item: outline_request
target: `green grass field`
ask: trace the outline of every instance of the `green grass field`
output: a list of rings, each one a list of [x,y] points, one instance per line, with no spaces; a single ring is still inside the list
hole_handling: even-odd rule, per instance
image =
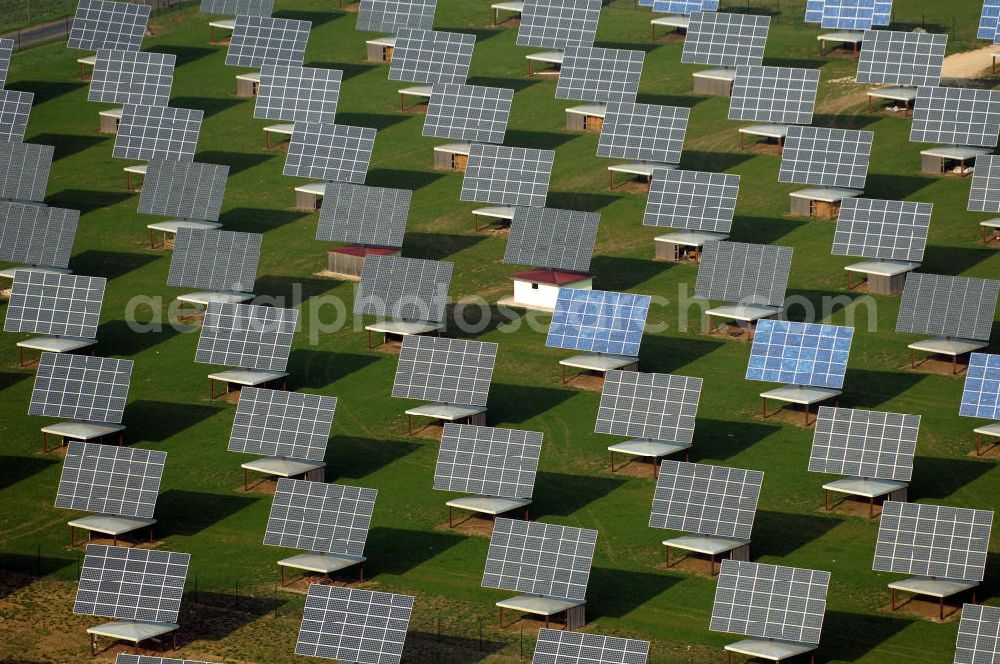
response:
[[[170,452],[157,511],[159,547],[193,554],[178,656],[238,662],[291,662],[303,595],[276,591],[276,560],[288,552],[261,545],[271,499],[261,493],[242,493],[241,456],[225,451],[235,406],[208,400],[208,366],[193,363],[197,337],[174,329],[138,335],[125,324],[127,304],[136,297],[159,298],[135,313],[140,322],[163,316],[180,290],[165,286],[171,253],[149,250],[136,194],[124,191],[123,162],[111,160],[113,137],[97,134],[99,104],[86,102],[87,86],[76,79],[78,54],[59,43],[16,53],[8,87],[36,92],[27,141],[57,146],[47,203],[83,211],[71,266],[77,274],[108,277],[98,354],[136,360],[126,417],[128,444]],[[263,122],[252,119],[253,101],[235,98],[234,69],[224,66],[225,49],[209,44],[206,18],[189,9],[161,16],[143,48],[179,56],[171,105],[206,110],[197,160],[232,166],[222,217],[226,229],[265,233],[256,294],[288,298],[301,292],[302,319],[290,363],[290,388],[340,397],[327,459],[328,481],[374,487],[380,491],[368,547],[370,587],[418,595],[407,662],[507,662],[532,653],[534,624],[497,630],[493,603],[509,594],[480,588],[487,539],[446,531],[446,494],[431,490],[436,442],[406,436],[405,401],[389,397],[397,357],[370,351],[350,314],[343,329],[310,341],[311,321],[332,322],[338,313],[317,298],[339,297],[350,311],[355,285],[313,276],[325,266],[325,244],[313,240],[318,215],[293,211],[295,179],[281,176],[284,152],[263,150]],[[951,662],[957,625],[887,611],[889,575],[870,570],[878,521],[821,511],[824,477],[805,471],[812,432],[780,418],[760,419],[759,384],[743,380],[749,346],[701,336],[696,308],[684,330],[678,294],[692,292],[697,267],[652,262],[654,229],[641,226],[644,195],[607,191],[607,161],[594,156],[598,137],[567,132],[553,79],[530,78],[511,27],[493,28],[485,0],[439,0],[436,28],[475,32],[478,37],[470,82],[517,90],[506,144],[557,151],[548,206],[599,211],[603,218],[593,265],[596,288],[658,295],[670,301],[651,312],[650,322],[668,326],[643,338],[643,370],[704,377],[693,461],[764,470],[765,480],[753,537],[752,560],[830,570],[832,579],[820,659],[832,662]],[[845,291],[844,259],[829,256],[834,224],[788,217],[788,192],[799,187],[777,183],[779,157],[738,151],[737,123],[727,121],[728,99],[691,96],[691,67],[679,64],[680,42],[649,42],[649,13],[619,0],[602,12],[597,44],[647,51],[639,101],[692,108],[682,168],[739,173],[742,183],[732,240],[795,247],[789,295],[814,304],[836,296],[844,303],[822,321],[857,326],[842,406],[922,414],[923,421],[910,498],[922,502],[993,509],[1000,499],[995,461],[970,458],[975,421],[957,417],[962,379],[907,371],[909,336],[893,333],[899,297],[866,297]],[[723,661],[722,645],[737,638],[707,631],[715,581],[695,574],[657,569],[665,533],[646,527],[654,483],[649,477],[609,473],[605,449],[615,438],[593,433],[599,394],[561,387],[558,361],[571,353],[544,348],[544,335],[527,327],[502,331],[494,323],[467,334],[452,325],[448,334],[500,344],[490,399],[489,424],[546,433],[532,516],[546,522],[593,528],[601,531],[588,594],[588,630],[653,640],[652,663]],[[85,629],[99,619],[70,615],[80,552],[68,549],[67,512],[52,507],[60,470],[59,456],[41,454],[41,418],[25,416],[34,372],[18,368],[14,334],[0,343],[0,557],[5,573],[0,584],[0,662],[72,662],[88,657]],[[379,128],[368,184],[414,189],[404,256],[454,261],[453,299],[507,295],[515,267],[502,264],[505,237],[473,233],[472,204],[458,201],[461,175],[431,170],[433,140],[421,138],[423,116],[398,112],[397,83],[386,81],[387,67],[363,62],[365,34],[354,32],[355,15],[336,12],[330,0],[279,2],[276,15],[313,21],[306,64],[344,70],[338,123]],[[978,243],[980,215],[965,212],[969,180],[920,176],[918,145],[908,143],[908,119],[864,113],[864,88],[853,83],[854,60],[816,57],[816,27],[802,25],[803,0],[753,0],[749,9],[773,16],[765,64],[822,68],[822,83],[814,125],[870,129],[876,136],[866,196],[936,204],[923,272],[998,277],[1000,255]],[[951,32],[950,52],[973,47],[979,1],[910,0],[896,11],[897,27]],[[994,604],[1000,567],[994,553],[979,597]],[[723,10],[747,11],[746,0],[723,0]]]

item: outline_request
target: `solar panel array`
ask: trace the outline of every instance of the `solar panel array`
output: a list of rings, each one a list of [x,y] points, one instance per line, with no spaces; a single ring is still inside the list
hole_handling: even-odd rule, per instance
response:
[[[649,642],[645,641],[563,630],[540,629],[531,664],[646,664],[650,646]]]
[[[371,662],[379,664],[398,664],[401,660],[408,626],[415,598],[410,596],[318,584],[310,584],[295,649],[296,654],[352,662]]]
[[[480,144],[475,143],[471,146],[459,200],[495,203],[500,205],[544,207],[554,160],[554,151]]]
[[[6,314],[4,330],[8,332],[28,332],[85,339],[95,339],[106,285],[106,278],[23,270],[16,270]]]
[[[815,387],[839,389],[843,386],[854,328],[840,326],[761,319],[757,324],[745,379]]]
[[[808,471],[874,479],[910,482],[921,419],[918,415],[821,406],[818,412],[808,467]]]
[[[498,348],[497,344],[417,335],[406,335],[403,341],[392,390],[393,397],[475,406],[486,406]]]
[[[645,55],[644,51],[601,48],[585,45],[566,46],[555,94],[556,99],[580,100],[594,102],[634,102],[638,92]]]
[[[293,309],[253,305],[210,302],[207,307],[195,356],[195,362],[238,367],[251,370],[282,371],[286,368],[291,345],[300,311]]]
[[[1000,26],[1000,0],[984,0],[977,34],[977,38],[982,39],[997,41],[997,31]]]
[[[359,31],[371,32],[392,33],[401,28],[416,28],[429,30],[433,28],[436,0],[361,0],[356,28]]]
[[[814,127],[790,126],[787,131],[779,174],[779,182],[836,187],[864,189],[874,134],[869,131],[849,130]]]
[[[283,171],[283,175],[313,178],[328,181],[352,182],[358,184],[364,183],[374,145],[376,130],[372,128],[333,124],[309,123],[295,123]]]
[[[113,158],[149,161],[159,158],[167,160],[189,162],[193,160],[204,114],[202,110],[130,104],[124,106],[112,154]]]
[[[0,260],[28,265],[67,269],[81,213],[77,210],[18,203],[6,202],[0,204]]]
[[[231,66],[261,68],[267,64],[302,64],[312,23],[307,21],[260,16],[238,15],[236,19],[226,57],[225,64]]]
[[[15,42],[14,39],[8,38],[0,38],[0,89],[5,85]]]
[[[236,414],[228,445],[228,451],[276,457],[320,461],[324,458],[337,405],[337,397],[252,387],[244,387],[241,391]]]
[[[134,361],[68,354],[46,353],[41,354],[27,414],[90,422],[118,423],[122,421]]]
[[[362,556],[378,492],[374,489],[285,478],[279,478],[263,541],[266,545],[353,556]]]
[[[960,407],[959,414],[963,416],[1000,420],[1000,355],[995,355],[980,353],[973,353],[970,357]]]
[[[881,259],[920,262],[923,258],[933,207],[931,203],[923,203],[857,198],[849,198],[842,201],[833,242],[832,255],[858,256]]]
[[[157,550],[88,544],[73,609],[74,614],[111,617],[123,620],[173,624],[177,621],[191,554]]]
[[[354,314],[381,316],[396,319],[439,323],[444,320],[449,288],[455,264],[448,262],[387,255],[377,256],[373,255],[365,258],[353,310]]]
[[[425,118],[422,135],[427,136],[485,143],[503,143],[512,104],[514,91],[510,89],[459,84],[435,84]]]
[[[928,334],[985,341],[989,340],[998,296],[1000,292],[1000,281],[923,273],[912,273],[907,275],[896,325],[895,332],[919,334]]]
[[[740,175],[672,169],[653,169],[643,222],[646,226],[680,228],[719,233],[727,233],[731,230],[740,183]]]
[[[620,102],[611,102],[607,106],[596,155],[603,157],[638,160],[664,164],[679,164],[690,113],[690,108]]]
[[[274,0],[201,0],[200,9],[201,13],[231,16],[270,16],[273,11]]]
[[[339,70],[307,67],[296,65],[267,63],[262,65],[254,115],[257,119],[283,120],[289,122],[322,123],[333,123],[336,115],[343,72]]]
[[[251,292],[254,287],[263,236],[259,234],[218,230],[201,230],[186,228],[178,228],[167,280],[169,286],[196,288],[217,291]]]
[[[967,209],[971,211],[986,212],[1000,212],[1000,155],[980,155],[976,157]]]
[[[996,147],[1000,136],[1000,92],[984,89],[924,86],[918,89],[914,105],[910,141],[917,142],[986,147]]]
[[[316,239],[321,240],[396,248],[402,247],[405,230],[412,197],[410,190],[340,183],[327,183],[320,213]]]
[[[55,506],[60,508],[147,519],[153,518],[167,452],[75,441],[69,441],[57,490]]]
[[[749,540],[764,476],[763,472],[736,468],[673,461],[665,459],[661,463],[649,521],[649,527],[696,533],[703,535]]]
[[[728,118],[734,120],[808,125],[812,122],[819,79],[820,70],[811,69],[765,66],[747,66],[736,68],[732,97]]]
[[[678,443],[692,443],[703,381],[699,378],[659,373],[647,373],[613,370],[606,373],[595,428],[596,432],[658,441]]]
[[[760,638],[785,640],[799,643],[818,644],[820,640],[830,579],[830,572],[732,560],[728,559],[722,561],[709,628],[713,631],[742,634]]]
[[[532,498],[543,437],[541,432],[445,423],[434,474],[434,489],[475,494],[483,496],[528,499]]]
[[[858,63],[856,79],[858,83],[890,84],[915,87],[924,86],[936,86],[940,83],[942,66],[948,39],[948,34],[925,33],[883,30],[868,30],[865,34]]]
[[[44,198],[54,153],[53,146],[12,141],[8,142],[0,141],[0,199],[42,202]]]
[[[34,93],[4,89],[0,89],[0,141],[23,141],[27,126],[34,97]]]
[[[162,53],[100,49],[97,54],[88,95],[89,101],[123,104],[136,104],[156,106],[166,106],[169,102],[177,55]]]
[[[72,24],[67,44],[68,48],[92,51],[103,49],[111,49],[129,51],[139,51],[151,11],[150,5],[102,0],[79,0]]]
[[[603,0],[526,0],[522,9],[516,44],[520,46],[529,46],[543,48],[562,49],[576,45],[593,45]]]
[[[823,28],[854,31],[867,30],[874,25],[875,15],[875,0],[824,0],[820,22]]]
[[[690,14],[699,11],[714,11],[718,9],[719,5],[719,0],[650,0],[647,4],[652,5],[652,11],[658,13],[685,14]],[[644,4],[642,0],[638,4]]]
[[[450,83],[455,84],[465,83],[468,76],[476,40],[476,36],[472,34],[439,31],[406,27],[396,30],[396,42],[388,74],[389,80],[428,84]]]
[[[503,262],[586,273],[589,269],[600,221],[599,213],[547,208],[516,208]]]
[[[177,216],[182,219],[212,221],[218,221],[230,167],[226,165],[173,161],[161,158],[149,160],[143,182],[138,211],[145,214]]]
[[[681,63],[711,65],[730,68],[739,66],[758,65],[762,64],[771,17],[749,14],[740,14],[697,11],[691,14],[681,58]]]
[[[579,601],[584,601],[598,534],[595,530],[501,518],[496,518],[488,551],[482,585],[484,587]]]
[[[770,245],[710,241],[704,244],[695,287],[695,297],[710,300],[719,300],[733,303],[763,305],[781,307],[784,303],[793,252],[792,248]]]
[[[983,581],[993,515],[991,511],[892,501],[886,501],[883,505],[873,564],[873,570],[968,581]]]
[[[889,26],[892,18],[892,4],[893,0],[874,0],[874,8],[872,25],[881,26]],[[824,9],[824,4],[825,0],[806,0],[805,22],[810,23],[821,23]]]
[[[1000,660],[1000,608],[973,604],[964,604],[962,608],[955,653],[954,664],[989,664]]]
[[[561,348],[603,354],[612,354],[633,357],[638,356],[643,332],[651,300],[650,296],[598,290],[589,290],[561,288],[558,293],[556,304],[545,343],[547,347]]]

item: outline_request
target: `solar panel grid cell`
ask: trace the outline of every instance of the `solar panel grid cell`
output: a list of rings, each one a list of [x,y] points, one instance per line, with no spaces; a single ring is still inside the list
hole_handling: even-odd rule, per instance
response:
[[[910,135],[910,142],[935,143],[967,146],[996,147],[1000,136],[1000,91],[980,89],[924,86],[919,88],[914,104],[913,119]]]
[[[73,610],[75,614],[110,617],[125,620],[161,623],[173,623],[177,621],[190,559],[190,554],[158,550],[88,544],[86,551]]]
[[[115,2],[104,0],[79,0],[70,31],[67,47],[73,49],[96,51],[103,48],[130,51],[139,51],[151,11],[151,5],[137,3]]]
[[[4,89],[0,89],[0,141],[22,142],[24,138],[35,93]]]
[[[260,80],[254,113],[254,118],[309,123],[333,123],[336,115],[343,72],[339,70],[304,67],[293,65],[268,63],[261,67]]]
[[[261,68],[267,64],[279,64],[302,65],[312,22],[263,16],[238,15],[236,19],[226,57],[225,64],[231,66]]]
[[[643,220],[643,226],[668,227],[728,234],[732,226],[740,183],[740,175],[701,172],[677,169],[653,169]]]
[[[704,244],[695,287],[695,297],[742,304],[764,305],[778,307],[783,306],[792,259],[793,248],[722,241],[709,241]]]
[[[401,28],[415,28],[429,30],[433,28],[434,16],[436,9],[436,0],[361,0],[356,28],[358,31],[389,33]]]
[[[365,258],[358,290],[353,310],[355,314],[380,316],[394,319],[440,323],[444,320],[445,310],[454,264],[449,262],[407,258],[389,255],[378,256],[374,255]]]
[[[970,356],[959,413],[961,416],[1000,420],[1000,355],[974,353]]]
[[[598,142],[597,155],[603,157],[638,160],[662,164],[679,164],[691,109],[680,107],[651,105],[626,102],[611,102],[607,104],[604,122]]]
[[[176,216],[181,219],[211,221],[218,221],[229,172],[229,165],[223,165],[172,161],[160,158],[150,160],[143,180],[138,211],[143,214]]]
[[[651,300],[649,296],[606,291],[560,288],[545,345],[551,347],[597,353],[604,353],[633,357],[638,356],[643,332]]]
[[[967,209],[971,211],[984,212],[1000,212],[1000,155],[980,155],[976,157]]]
[[[824,0],[820,22],[822,28],[857,31],[870,29],[875,22],[875,0]]]
[[[273,11],[274,0],[201,0],[200,7],[200,13],[233,16],[245,15],[250,16],[270,16]]]
[[[808,467],[809,471],[885,480],[909,482],[912,475],[914,457],[921,419],[919,415],[880,412],[856,409],[836,408],[821,406],[818,413]]]
[[[27,414],[100,423],[121,423],[128,393],[133,365],[133,361],[42,352]]]
[[[471,146],[459,200],[492,203],[502,205],[544,207],[548,191],[554,159],[554,151],[479,144],[474,142]]]
[[[920,262],[923,258],[933,208],[933,204],[856,198],[847,198],[842,203],[833,242],[832,255],[857,256],[880,259]]]
[[[368,186],[345,183],[327,183],[315,239],[373,246],[397,248],[402,246],[412,195],[410,190]]]
[[[18,269],[15,273],[5,321],[4,330],[8,332],[28,332],[84,339],[95,339],[106,285],[106,278],[23,270]]]
[[[123,104],[138,104],[156,106],[166,106],[169,102],[177,55],[161,53],[101,49],[97,53],[88,96],[89,101]]]
[[[912,273],[907,276],[895,330],[902,333],[927,334],[976,340],[988,341],[991,334],[997,299],[1000,294],[1000,281],[922,273]]]
[[[954,664],[992,664],[1000,659],[1000,608],[973,604],[963,604],[956,643]]]
[[[514,91],[509,89],[458,84],[435,84],[426,114],[422,134],[426,136],[484,143],[503,143],[512,104]]]
[[[526,0],[522,12],[516,42],[518,46],[560,49],[576,45],[593,45],[603,0]]]
[[[5,85],[10,66],[10,62],[15,44],[15,40],[10,38],[0,38],[0,89]]]
[[[215,291],[251,292],[255,282],[263,236],[259,234],[216,230],[202,230],[178,228],[167,280],[169,286],[197,288]]]
[[[732,98],[728,118],[734,120],[791,124],[808,124],[812,122],[819,79],[819,70],[765,66],[736,67]]]
[[[464,84],[467,78],[476,41],[475,34],[458,33],[411,28],[401,28],[396,31],[396,43],[393,53],[388,76],[389,80],[405,81],[414,83],[433,84],[445,83],[454,84]]]
[[[657,373],[646,373],[613,370],[606,373],[597,415],[595,432],[673,443],[693,443],[697,411],[700,400],[703,381],[699,378]]]
[[[869,131],[848,130],[811,127],[790,126],[787,131],[778,178],[781,182],[820,186],[864,189],[874,134]]]
[[[338,401],[335,397],[250,387],[244,387],[241,391],[237,410],[228,445],[228,451],[313,461],[323,461],[327,446]]]
[[[78,210],[9,202],[0,202],[0,260],[28,265],[64,269],[68,267],[80,215]]]
[[[838,389],[843,386],[854,328],[829,325],[763,319],[758,321],[745,379],[788,384]]]
[[[589,46],[567,46],[555,92],[555,98],[595,102],[634,102],[638,92],[645,55],[643,51],[601,48]]]
[[[283,175],[313,178],[328,181],[364,184],[374,145],[376,130],[372,128],[332,124],[308,123],[295,123],[283,171]]]
[[[497,344],[408,334],[404,338],[392,390],[393,397],[475,406],[486,406],[498,347]]]
[[[695,533],[709,536],[750,540],[757,505],[764,476],[763,472],[717,466],[680,462],[666,459],[662,461],[653,499],[649,527]]]
[[[162,451],[69,441],[57,490],[55,505],[58,508],[94,512],[104,514],[149,519],[153,518],[167,453]]]
[[[244,369],[268,371],[285,371],[299,314],[299,310],[253,305],[210,302],[207,308],[194,360],[201,363],[240,367]]]
[[[373,489],[285,478],[279,478],[263,541],[265,545],[360,557],[363,553],[378,492]]]
[[[543,435],[539,432],[445,423],[434,474],[434,489],[516,499],[530,499],[533,494]]]
[[[939,84],[948,38],[948,34],[922,33],[882,30],[870,30],[865,33],[858,65],[856,80],[860,83],[867,83],[909,86],[935,86]]]
[[[762,64],[771,17],[748,14],[737,14],[699,11],[691,14],[690,21],[681,56],[681,63],[712,65],[723,67],[731,67]]]
[[[44,198],[54,153],[54,146],[17,142],[13,141],[9,142],[0,141],[0,199],[41,202]]]
[[[541,629],[538,634],[532,664],[646,664],[650,646],[650,642],[587,633]]]
[[[516,208],[504,257],[504,263],[529,265],[557,270],[566,270],[584,273],[589,269],[601,216],[597,213],[547,208]]]
[[[173,161],[189,162],[193,161],[204,113],[203,110],[126,104],[123,109],[112,154],[112,158],[146,161],[150,161],[158,158]]]
[[[984,0],[976,38],[997,41],[997,31],[1000,26],[1000,0]]]

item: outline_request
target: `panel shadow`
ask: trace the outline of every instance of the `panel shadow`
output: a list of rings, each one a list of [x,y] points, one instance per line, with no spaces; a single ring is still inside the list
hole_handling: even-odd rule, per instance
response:
[[[653,260],[602,255],[597,255],[592,258],[590,271],[595,275],[595,288],[613,291],[626,291],[660,275],[673,267],[674,263],[658,262]]]
[[[184,46],[168,44],[159,44],[146,49],[149,53],[150,52],[176,55],[176,67],[180,67],[218,52],[219,50],[201,47]]]
[[[200,151],[196,154],[198,162],[225,165],[229,165],[229,176],[231,177],[236,174],[254,167],[276,157],[275,155],[271,155],[255,153],[243,153],[224,151]]]
[[[65,189],[45,198],[49,206],[55,206],[79,210],[82,216],[94,211],[114,206],[133,198],[135,192],[115,191],[100,191],[73,189]],[[124,189],[126,181],[122,172],[120,183]]]
[[[339,70],[343,72],[342,81],[346,81],[357,76],[362,75],[379,68],[380,65],[360,63],[335,63],[311,61],[304,66],[316,68],[327,68]]]
[[[29,377],[32,374],[26,373],[5,372],[5,371],[0,373],[0,391],[7,389],[15,385],[21,381]]]
[[[588,609],[592,609],[594,616],[621,618],[643,605],[653,600],[681,581],[681,576],[605,568],[594,566],[592,570],[588,587]]]
[[[505,145],[517,147],[549,150],[553,150],[577,137],[574,134],[512,129],[507,129],[505,136]]]
[[[146,400],[136,400],[127,404],[125,416],[129,425],[128,436],[130,440],[163,442],[222,412],[223,408],[205,405]]]
[[[935,178],[915,176],[870,173],[866,180],[866,189],[870,192],[876,192],[879,198],[902,200],[934,183]]]
[[[489,417],[492,421],[517,424],[528,421],[549,411],[565,401],[576,393],[572,390],[543,387],[494,383],[490,390],[490,404]],[[553,376],[558,370],[558,366],[553,366]]]
[[[257,277],[253,292],[265,294],[259,297],[268,304],[283,301],[288,303],[303,302],[310,298],[324,294],[337,287],[341,282],[335,279],[321,278],[263,275]]]
[[[189,574],[188,585],[195,587],[185,593],[182,604],[185,608],[183,638],[186,642],[198,641],[217,641],[223,639],[253,622],[274,613],[289,602],[276,595],[244,592],[239,590],[239,581],[236,577],[222,589],[204,589],[204,580]]]
[[[306,212],[239,207],[223,212],[218,219],[224,226],[230,229],[236,229],[245,232],[265,233],[308,216]]]
[[[157,536],[163,540],[173,535],[192,536],[244,509],[263,497],[245,495],[221,494],[175,489],[171,489],[161,493],[157,505]],[[233,474],[233,484],[237,482],[237,467]]]
[[[751,422],[737,422],[713,419],[698,418],[696,422],[695,435],[692,451],[692,460],[706,459],[721,460],[729,458],[760,442],[782,429],[780,426]]]
[[[935,274],[962,274],[983,262],[996,255],[996,250],[987,248],[954,247],[928,244],[920,271]]]
[[[378,361],[379,358],[373,355],[324,351],[301,348],[292,349],[288,365],[288,371],[291,375],[291,382],[297,387],[316,389],[324,388]]]
[[[906,392],[926,378],[928,374],[913,372],[891,371],[877,371],[850,367],[846,374],[841,404],[847,407],[855,407],[874,408]],[[899,358],[901,364],[904,358],[905,347],[901,346]]]
[[[463,624],[473,635],[474,623],[463,616],[448,616],[459,619],[458,625],[446,625],[444,633],[435,633],[411,629],[407,633],[401,664],[426,664],[430,662],[437,664],[475,664],[490,658],[506,647],[507,643],[477,636],[456,636],[453,632],[462,629]]]
[[[365,183],[371,186],[382,186],[408,189],[415,191],[426,187],[446,175],[441,173],[422,171],[412,171],[382,168],[372,168],[368,173]]]
[[[421,445],[417,443],[397,440],[378,440],[341,436],[334,436],[327,449],[326,458],[327,464],[327,479],[337,478],[362,479],[420,449]]]
[[[338,124],[342,124],[360,127],[374,128],[380,131],[411,119],[414,115],[404,115],[400,114],[392,115],[387,114],[365,113],[338,112],[336,118]]]
[[[0,456],[0,491],[40,472],[59,462],[53,459],[46,459],[35,457],[13,456]]]
[[[67,134],[45,133],[35,134],[25,141],[40,144],[51,145],[55,147],[54,156],[54,161],[82,152],[107,141],[113,141],[113,138],[105,136],[90,136]],[[97,121],[97,114],[95,108],[94,117],[95,129]]]
[[[469,85],[504,88],[513,90],[518,92],[528,88],[541,82],[540,78],[524,79],[520,79],[486,76],[471,76],[466,80]]]
[[[642,340],[641,353],[641,370],[663,373],[673,373],[722,347],[726,342],[712,339],[687,337],[670,337],[659,335],[645,335]]]
[[[710,98],[708,96],[689,94],[691,95],[669,95],[644,93],[640,92],[637,97],[637,102],[646,104],[692,108],[700,103]]]
[[[754,157],[754,153],[746,152],[708,152],[696,150],[684,150],[679,168],[717,172],[724,172],[734,168]]]
[[[808,222],[798,221],[782,218],[766,218],[735,215],[729,241],[763,244],[773,244],[782,238]]]
[[[606,194],[595,194],[575,192],[550,192],[547,197],[547,205],[555,208],[595,212],[614,203],[622,197]]]
[[[82,82],[77,82],[30,80],[21,80],[11,84],[11,88],[20,91],[29,92],[34,94],[32,106],[34,108],[46,102],[72,92],[83,87],[87,84]]]
[[[445,551],[467,540],[462,536],[438,532],[418,531],[399,528],[383,527],[375,527],[370,530],[365,551],[371,556],[366,565],[366,574],[373,576],[379,573],[401,575],[429,561]]]
[[[947,499],[959,490],[983,476],[994,467],[992,463],[968,459],[917,456],[914,460],[914,466],[909,499]]]
[[[869,654],[875,647],[883,643],[910,625],[912,621],[883,615],[859,614],[827,609],[825,615],[823,629],[823,642],[822,649],[830,653],[836,653],[836,659],[848,662],[857,661]],[[864,638],[859,638],[859,634],[864,634]]]
[[[77,274],[105,277],[110,281],[125,275],[158,260],[158,256],[151,255],[89,249],[73,257],[71,264]]]
[[[593,502],[606,496],[628,481],[617,477],[574,475],[541,471],[537,474],[532,511],[533,518],[543,515],[550,516],[569,516]]]
[[[4,599],[30,584],[39,578],[53,573],[81,561],[82,555],[77,553],[76,558],[35,555],[30,555],[0,552],[0,568],[4,573],[0,575],[0,600]]]
[[[752,548],[755,555],[786,556],[820,538],[839,525],[842,519],[831,516],[819,516],[758,510],[755,519]]]
[[[175,108],[185,108],[198,110],[202,110],[206,119],[241,103],[241,99],[188,96],[181,96],[171,99],[171,106]]]
[[[113,350],[114,355],[118,357],[130,357],[141,353],[180,334],[180,331],[170,324],[163,324],[158,331],[142,331],[130,329],[128,321],[119,319],[102,323],[99,328],[98,337],[104,345]],[[141,321],[138,325],[144,325]]]
[[[405,255],[424,259],[439,260],[455,255],[472,248],[487,238],[482,235],[464,235],[444,233],[431,233],[408,231],[405,236],[404,245],[404,251]]]

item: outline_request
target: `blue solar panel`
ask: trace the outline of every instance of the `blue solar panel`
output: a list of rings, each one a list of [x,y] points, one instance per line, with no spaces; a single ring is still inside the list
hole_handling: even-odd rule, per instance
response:
[[[652,5],[652,11],[660,13],[683,14],[688,14],[700,11],[714,11],[718,10],[719,4],[719,0],[653,0],[653,2],[644,3],[640,1],[640,5]]]
[[[970,358],[959,412],[961,416],[1000,420],[1000,355],[973,353]]]
[[[878,26],[887,26],[891,24],[892,4],[892,0],[874,0],[874,12],[872,24]],[[810,23],[821,23],[823,15],[824,4],[824,0],[807,0],[805,14],[805,22]],[[987,0],[987,2],[994,2],[994,0]]]
[[[843,386],[854,328],[840,326],[782,321],[765,319],[758,322],[745,379],[815,387],[838,388]]]
[[[1000,0],[984,0],[978,31],[977,36],[980,39],[985,39],[997,42],[997,29],[1000,24]]]
[[[875,8],[875,0],[824,0],[821,21],[821,27],[829,29],[854,30],[865,30],[870,29],[874,22]]]
[[[595,290],[567,289],[559,289],[556,305],[546,341],[546,346],[551,347],[628,356],[633,357],[638,355],[643,331],[651,300],[649,296]]]

